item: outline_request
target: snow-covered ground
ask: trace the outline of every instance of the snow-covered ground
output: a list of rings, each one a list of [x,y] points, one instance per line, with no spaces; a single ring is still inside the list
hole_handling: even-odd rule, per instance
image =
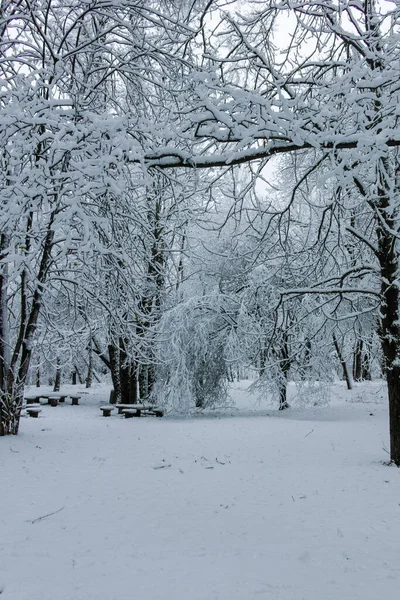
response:
[[[82,406],[44,406],[39,419],[23,418],[20,436],[0,438],[0,586],[2,600],[322,600],[397,600],[400,596],[400,471],[384,465],[388,443],[386,394],[381,383],[360,386],[350,393],[337,385],[330,406],[280,412],[251,405],[243,381],[233,392],[237,408],[191,419],[102,417],[98,407],[108,398],[108,390],[98,387],[82,397]]]

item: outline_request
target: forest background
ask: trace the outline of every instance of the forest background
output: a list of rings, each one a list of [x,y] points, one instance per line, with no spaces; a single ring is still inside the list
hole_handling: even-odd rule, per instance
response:
[[[111,375],[115,401],[156,400],[171,411],[188,414],[195,408],[224,404],[228,382],[250,372],[260,393],[286,409],[288,380],[312,390],[316,384],[343,376],[350,388],[353,381],[384,377],[388,385],[391,461],[400,466],[399,199],[398,154],[399,143],[399,42],[400,7],[398,1],[270,0],[266,2],[87,0],[4,0],[0,9],[0,434],[17,434],[26,383],[71,372],[90,383],[103,369]]]

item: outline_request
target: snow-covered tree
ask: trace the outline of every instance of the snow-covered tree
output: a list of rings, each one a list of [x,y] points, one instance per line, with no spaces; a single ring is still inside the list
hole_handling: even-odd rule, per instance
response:
[[[398,270],[399,266],[398,239],[399,218],[398,149],[400,142],[398,122],[399,89],[398,84],[400,9],[397,2],[316,0],[270,0],[263,2],[249,0],[244,15],[225,14],[216,37],[210,43],[207,69],[194,71],[185,99],[187,106],[180,131],[185,144],[191,132],[192,150],[181,149],[175,139],[165,147],[147,153],[146,160],[151,166],[204,168],[232,166],[258,160],[266,162],[276,155],[306,152],[313,161],[312,173],[320,178],[320,186],[326,182],[326,166],[333,181],[345,191],[357,192],[370,216],[374,234],[372,239],[356,228],[348,229],[374,255],[378,284],[367,289],[344,273],[338,291],[337,280],[321,286],[318,292],[326,294],[359,294],[365,292],[379,301],[379,334],[388,385],[390,421],[391,459],[400,466],[400,347]]]
[[[0,137],[1,141],[0,200],[0,434],[17,433],[23,392],[46,291],[60,276],[66,256],[73,255],[76,259],[72,270],[80,271],[87,257],[96,253],[116,252],[104,247],[96,232],[102,225],[107,231],[106,216],[101,211],[104,200],[115,203],[122,194],[127,169],[130,173],[135,167],[126,165],[124,154],[132,160],[143,155],[143,148],[147,148],[149,137],[157,139],[156,127],[140,109],[143,104],[152,102],[154,89],[166,88],[162,81],[174,71],[178,48],[182,48],[201,28],[205,2],[195,9],[183,3],[181,7],[173,7],[167,2],[122,0],[115,2],[73,0],[67,4],[59,0],[45,0],[38,2],[6,0],[0,8]],[[76,285],[77,276],[69,270],[64,278]],[[136,171],[146,177],[146,172],[139,166]]]

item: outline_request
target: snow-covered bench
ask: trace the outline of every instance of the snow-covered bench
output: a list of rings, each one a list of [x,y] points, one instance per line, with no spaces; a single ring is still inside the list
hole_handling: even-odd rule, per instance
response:
[[[34,396],[34,395],[30,396],[27,396],[23,399],[25,400],[27,405],[30,405],[39,402],[39,401],[42,396],[38,395]]]
[[[51,407],[55,407],[58,405],[60,397],[59,395],[49,395],[48,400],[49,405],[53,406]]]
[[[122,414],[126,417],[124,418],[140,417],[141,415],[141,411],[135,408],[125,408],[127,409],[123,409]]]
[[[37,418],[42,409],[40,408],[42,407],[38,406],[31,405],[26,408],[27,415],[28,414],[30,417]]]
[[[57,404],[52,403],[54,404],[52,405],[57,405],[59,401],[60,403],[64,402],[68,395],[69,394],[52,392],[53,393],[46,393],[35,396],[36,400],[36,401],[40,401],[40,399],[42,399],[47,400],[49,404],[51,404],[50,399],[57,399]],[[34,396],[30,397],[28,398],[34,398]]]
[[[151,404],[117,404],[116,406],[119,414],[123,414],[126,418],[137,417],[149,415],[153,415],[158,417],[162,417],[164,415],[164,411],[162,409]]]
[[[81,398],[81,396],[77,395],[72,395],[70,396],[72,401],[71,404],[74,405],[78,405]]]
[[[101,405],[100,409],[103,413],[104,418],[105,417],[107,417],[111,416],[111,412],[116,408],[114,406],[106,405],[102,406]]]
[[[146,411],[146,414],[151,415],[153,415],[157,417],[163,417],[164,415],[164,410],[158,407],[153,406],[152,408]]]
[[[125,409],[129,409],[133,407],[135,407],[138,405],[128,404],[118,403],[114,405],[117,408],[118,412],[118,414],[122,414]]]

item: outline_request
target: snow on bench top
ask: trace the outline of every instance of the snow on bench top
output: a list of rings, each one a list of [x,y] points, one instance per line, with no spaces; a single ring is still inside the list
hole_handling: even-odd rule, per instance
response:
[[[118,408],[135,409],[148,410],[155,409],[159,408],[157,406],[150,404],[118,404],[114,405]]]

